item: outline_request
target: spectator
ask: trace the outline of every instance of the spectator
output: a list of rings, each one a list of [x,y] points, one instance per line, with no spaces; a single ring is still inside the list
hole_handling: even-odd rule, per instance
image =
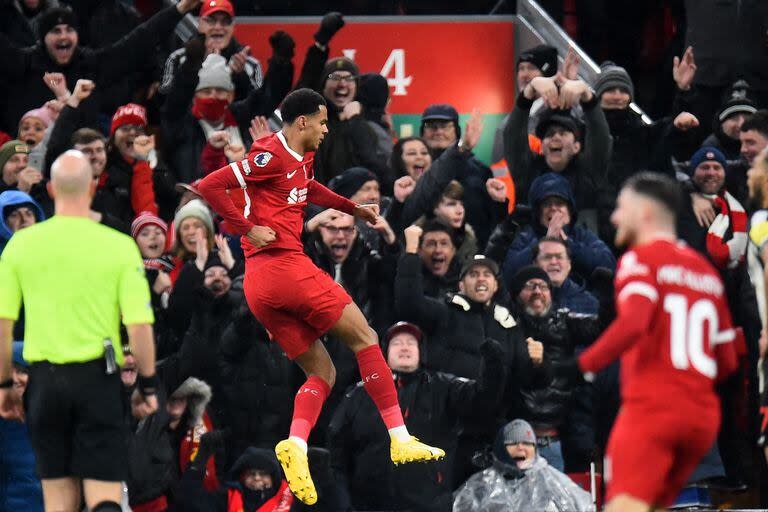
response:
[[[43,141],[46,131],[53,123],[57,113],[47,106],[43,106],[29,111],[23,115],[19,123],[18,132],[18,139],[26,143],[32,151],[33,149]]]
[[[516,65],[516,84],[518,92],[522,91],[532,79],[540,76],[551,77],[558,72],[558,56],[557,49],[548,45],[538,45],[522,52],[518,57]],[[498,126],[494,135],[492,158],[494,163],[504,158],[504,131],[509,121],[510,116],[506,115]],[[544,100],[537,99],[531,107],[528,128],[529,133],[533,133],[544,105]]]
[[[590,395],[590,387],[556,374],[546,388],[523,388],[523,416],[532,423],[536,434],[539,452],[554,469],[565,471],[564,453],[568,455],[571,471],[588,469],[594,443],[594,430],[591,424],[591,399],[583,400],[584,395]],[[531,265],[519,270],[513,281],[511,291],[518,309],[518,321],[526,338],[540,341],[543,345],[545,358],[555,367],[573,357],[577,346],[588,345],[600,335],[600,327],[595,315],[574,314],[566,308],[558,309],[553,306],[552,283],[546,272],[537,266]],[[569,418],[577,405],[586,410],[577,417]],[[575,404],[576,392],[583,397],[579,404]]]
[[[542,345],[532,340],[527,343],[520,328],[509,310],[494,300],[499,287],[498,266],[493,260],[479,256],[466,264],[460,273],[459,293],[436,299],[426,296],[416,254],[421,229],[412,225],[406,231],[406,246],[395,279],[395,310],[399,318],[417,323],[429,337],[429,358],[425,365],[428,369],[451,373],[460,377],[477,379],[480,359],[479,347],[485,339],[492,338],[500,342],[504,353],[504,363],[510,377],[504,390],[503,406],[483,414],[479,414],[467,424],[457,454],[457,474],[459,479],[466,476],[471,470],[469,462],[475,450],[488,442],[499,422],[504,420],[519,407],[520,387],[528,384],[539,385],[548,382],[547,365],[543,365]]]
[[[522,228],[509,248],[504,264],[504,274],[508,283],[520,268],[533,262],[533,250],[539,240],[545,236],[561,238],[567,242],[573,257],[575,273],[583,279],[591,275],[596,267],[615,268],[616,261],[610,249],[588,229],[575,225],[576,211],[576,201],[568,181],[559,173],[547,173],[534,180],[528,195],[531,209],[531,219],[530,224]]]
[[[755,103],[749,97],[749,86],[745,81],[741,80],[734,83],[724,101],[720,106],[713,121],[713,133],[704,140],[702,146],[711,146],[717,148],[725,155],[727,163],[726,172],[726,187],[741,204],[746,204],[748,193],[746,182],[746,173],[748,168],[742,158],[741,151],[740,131],[743,123],[753,115],[757,110]]]
[[[612,140],[612,150],[609,160],[605,179],[598,182],[598,224],[600,237],[607,243],[613,243],[614,229],[609,218],[615,208],[616,198],[623,182],[635,173],[649,168],[664,169],[669,166],[662,165],[659,144],[661,138],[669,133],[670,120],[666,118],[649,125],[644,122],[640,114],[630,108],[630,103],[635,100],[635,89],[631,78],[625,69],[607,60],[601,66],[601,71],[594,85],[595,92],[607,122]]]
[[[143,259],[145,272],[150,288],[152,306],[155,318],[155,329],[158,348],[162,345],[161,337],[165,330],[166,324],[165,313],[169,303],[172,282],[169,274],[174,268],[171,256],[166,252],[168,226],[162,219],[149,212],[143,212],[131,223],[131,235],[137,243]]]
[[[714,147],[702,147],[691,157],[689,169],[693,194],[683,194],[684,202],[678,217],[678,236],[693,248],[708,258],[719,271],[723,279],[734,325],[743,328],[747,351],[746,365],[719,387],[723,412],[722,426],[718,440],[718,446],[728,477],[734,481],[747,481],[749,472],[743,462],[754,443],[755,435],[736,422],[735,408],[743,407],[749,423],[755,425],[758,420],[756,413],[759,396],[757,371],[758,363],[758,342],[762,325],[754,289],[750,281],[745,263],[748,240],[747,229],[748,217],[743,207],[725,187],[727,162],[724,155]],[[700,226],[696,219],[693,203],[695,196],[702,196],[711,202],[717,215],[708,228]]]
[[[441,300],[449,292],[456,291],[461,267],[455,257],[456,251],[456,245],[452,237],[452,229],[438,222],[430,222],[421,227],[417,227],[419,235],[414,242],[412,251],[406,250],[398,262],[398,273],[405,269],[414,270],[419,269],[422,279],[425,296]]]
[[[740,129],[739,137],[741,144],[741,155],[750,167],[754,166],[754,161],[758,154],[766,147],[768,147],[768,110],[759,110],[748,119],[743,122]]]
[[[45,72],[52,71],[63,73],[68,83],[74,83],[80,78],[89,77],[104,88],[121,80],[126,73],[139,68],[162,36],[170,33],[184,14],[200,5],[200,0],[181,0],[180,2],[161,11],[148,21],[142,24],[116,43],[98,50],[78,46],[77,20],[71,10],[60,8],[52,9],[44,13],[39,20],[38,31],[39,44],[28,48],[15,48],[4,36],[0,36],[0,63],[8,79],[4,97],[16,99],[5,105],[0,123],[0,129],[9,131],[16,127],[23,113],[44,103],[51,98],[51,92],[40,78]]]
[[[178,462],[179,474],[184,473],[201,448],[202,437],[215,429],[212,416],[208,409],[212,396],[211,388],[206,382],[190,376],[175,390],[169,395],[166,408],[169,419],[168,427],[171,432],[171,441],[174,453]],[[211,491],[218,489],[219,481],[216,471],[216,459],[212,452],[207,459],[201,479],[206,490]]]
[[[11,0],[0,3],[0,32],[8,38],[10,42],[17,46],[31,46],[35,44],[36,40],[35,35],[37,31],[32,25],[29,15],[35,16],[36,14],[26,8],[28,2],[35,2],[38,0]],[[57,3],[56,0],[52,0],[49,2],[39,2],[39,4],[48,3]]]
[[[383,215],[387,212],[391,204],[391,197],[382,197],[381,186],[378,176],[367,169],[360,167],[353,167],[334,177],[328,185],[331,190],[359,204],[378,204]],[[377,250],[382,247],[382,234],[362,220],[356,220],[357,230],[362,239],[372,248]]]
[[[546,272],[552,284],[551,290],[553,307],[555,310],[566,308],[573,313],[594,315],[598,313],[598,299],[582,285],[576,283],[571,277],[572,263],[570,250],[566,240],[558,237],[545,237],[534,245],[532,252],[534,264]]]
[[[544,458],[537,453],[536,444],[536,437],[531,426],[524,420],[516,419],[503,427],[499,432],[493,447],[491,467],[474,475],[457,491],[453,508],[453,512],[502,512],[510,510],[544,510],[556,512],[590,512],[595,510],[590,495],[574,483],[565,475],[550,466]]]
[[[199,199],[193,199],[177,211],[173,221],[175,231],[172,251],[174,268],[170,275],[173,283],[178,277],[183,265],[199,259],[198,271],[202,272],[202,268],[207,260],[209,252],[214,248],[214,232],[213,219],[207,206]]]
[[[365,73],[360,78],[360,85],[357,97],[362,107],[362,115],[367,121],[368,125],[376,135],[376,157],[379,162],[389,162],[393,148],[394,128],[390,115],[386,112],[390,102],[388,82],[386,78],[377,73]],[[391,190],[393,179],[391,175],[387,175],[385,183],[387,190]]]
[[[482,132],[482,117],[476,109],[467,125],[467,130],[473,131],[462,138],[458,113],[452,105],[438,104],[428,106],[422,114],[420,132],[430,150],[433,160],[437,160],[444,153],[455,155],[454,150],[446,151],[458,144],[458,153],[464,158],[454,159],[453,172],[449,179],[457,179],[466,190],[465,203],[467,222],[475,227],[479,245],[484,248],[492,229],[498,221],[498,207],[496,198],[489,195],[486,184],[494,175],[488,167],[473,156],[472,150],[476,145]],[[403,227],[410,223],[404,219]]]
[[[26,424],[10,420],[0,419],[0,511],[16,511],[43,512],[44,508],[41,484],[35,472],[35,456],[30,442]],[[13,386],[22,396],[27,386],[29,377],[28,372],[29,365],[22,356],[23,342],[13,342],[12,365]]]
[[[326,272],[344,287],[375,329],[382,330],[393,321],[391,307],[393,298],[390,278],[395,272],[400,248],[395,235],[383,217],[374,228],[381,233],[384,243],[379,251],[373,251],[359,235],[354,217],[328,208],[306,223],[306,233],[312,237],[304,246],[307,253],[315,264]],[[357,367],[352,360],[353,368]]]
[[[554,78],[536,77],[519,94],[505,132],[505,155],[516,187],[518,203],[529,201],[528,192],[535,178],[550,171],[561,174],[567,179],[575,193],[576,202],[580,208],[595,208],[596,184],[603,179],[611,153],[611,140],[608,125],[602,110],[597,106],[598,98],[582,80],[565,80],[558,88]],[[560,108],[570,109],[574,104],[581,103],[586,125],[583,145],[577,123],[570,113],[554,110],[540,120],[536,127],[536,134],[542,141],[542,155],[530,151],[527,136],[527,125],[533,100],[542,97],[551,109]]]
[[[234,83],[235,100],[243,100],[253,91],[259,89],[263,83],[263,72],[261,64],[256,58],[250,55],[250,46],[242,46],[233,35],[236,23],[235,10],[230,0],[204,1],[199,11],[198,34],[190,39],[185,46],[171,53],[165,63],[162,80],[159,91],[167,96],[173,89],[175,80],[179,79],[180,74],[186,72],[197,74],[203,62],[203,58],[216,53],[224,58],[228,67],[232,72],[232,79]]]
[[[380,435],[384,427],[378,422],[375,406],[361,386],[350,388],[335,413],[329,431],[333,466],[340,478],[348,477],[352,505],[355,510],[399,510],[450,511],[452,502],[451,459],[432,464],[394,467],[389,463],[389,446]],[[382,344],[388,364],[393,372],[407,427],[420,433],[425,442],[447,447],[447,453],[453,454],[465,419],[486,408],[495,408],[500,398],[506,374],[502,363],[503,351],[498,342],[488,339],[481,346],[481,365],[477,380],[469,380],[423,368],[424,355],[428,350],[421,330],[413,323],[399,322],[389,328]]]
[[[345,57],[338,57],[327,61],[322,71],[322,78],[318,91],[326,98],[328,111],[328,131],[315,156],[314,172],[317,179],[326,184],[342,170],[352,167],[361,166],[374,172],[381,181],[386,181],[385,162],[379,159],[377,154],[378,138],[376,133],[363,115],[361,103],[356,100],[360,72],[358,66],[351,60]]]
[[[288,487],[287,481],[283,480],[277,460],[273,452],[252,447],[247,448],[235,463],[229,473],[229,482],[226,486],[207,491],[201,486],[206,462],[218,445],[221,445],[220,432],[212,432],[204,436],[197,453],[184,474],[181,484],[181,503],[184,510],[220,512],[233,511],[252,512],[291,511],[298,510],[298,504]]]
[[[270,37],[273,53],[263,85],[250,91],[244,99],[235,101],[235,83],[232,71],[223,56],[213,53],[196,63],[188,59],[181,65],[165,103],[163,114],[163,128],[168,147],[173,148],[170,157],[179,180],[188,183],[235,160],[241,160],[252,141],[248,134],[252,119],[256,116],[269,116],[289,91],[293,77],[293,39],[287,34],[279,30]]]
[[[464,194],[464,189],[458,181],[453,180],[444,188],[439,200],[434,204],[434,209],[425,216],[416,221],[416,225],[423,226],[430,220],[434,220],[449,227],[451,231],[452,239],[457,246],[455,258],[460,266],[472,259],[478,251],[477,242],[474,229],[466,222],[463,198]]]
[[[40,222],[44,221],[46,217],[40,205],[30,196],[23,192],[12,190],[8,190],[0,194],[0,254],[6,242],[18,231]]]
[[[22,141],[18,140],[13,140],[5,143],[0,149],[0,170],[2,170],[2,181],[0,181],[0,193],[9,190],[18,190],[29,194],[35,184],[42,182],[42,175],[40,171],[28,165],[30,151],[29,146]],[[36,192],[40,191],[38,186]]]
[[[168,413],[162,406],[152,414],[140,421],[133,417],[130,410],[126,410],[126,422],[128,426],[128,478],[127,485],[129,497],[129,504],[134,511],[146,510],[167,511],[169,503],[168,499],[172,486],[178,478],[179,474],[174,458],[174,452],[171,445],[168,426],[169,422]],[[123,349],[124,359],[121,367],[124,401],[129,404],[131,395],[136,388],[137,375],[135,358],[126,345]],[[166,391],[160,385],[161,405],[165,402]]]
[[[177,199],[173,178],[155,151],[154,136],[147,136],[148,119],[146,109],[140,105],[132,103],[119,107],[112,117],[108,141],[97,131],[79,127],[89,124],[83,111],[83,105],[94,102],[92,95],[97,86],[89,80],[79,80],[61,113],[52,132],[45,161],[50,162],[69,147],[84,151],[93,167],[94,177],[98,177],[97,193],[92,205],[93,219],[126,233],[130,233],[130,224],[135,216],[146,210],[165,218],[171,218]]]
[[[471,150],[478,142],[482,133],[482,119],[479,113],[475,111],[465,127],[460,146],[451,146],[446,150],[433,162],[425,139],[415,138],[401,139],[394,147],[390,164],[396,175],[401,176],[394,183],[394,201],[386,215],[389,221],[398,232],[413,223],[420,217],[433,211],[434,207],[439,201],[443,190],[452,180],[467,181],[459,178],[466,173],[467,159],[472,158]],[[489,199],[488,219],[479,219],[491,226],[502,220],[506,212],[506,189],[501,181],[490,178],[485,182],[483,195]],[[465,200],[466,221],[476,227],[469,215],[470,205]],[[476,231],[479,246],[484,246],[485,239]],[[463,184],[467,197],[476,192],[474,188],[469,189]]]

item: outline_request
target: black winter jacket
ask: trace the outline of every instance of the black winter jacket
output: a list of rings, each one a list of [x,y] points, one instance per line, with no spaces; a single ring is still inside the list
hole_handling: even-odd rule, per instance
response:
[[[395,510],[450,511],[452,507],[451,461],[465,418],[485,408],[494,408],[499,401],[505,372],[501,359],[490,351],[483,356],[478,380],[469,380],[444,373],[421,369],[413,373],[394,372],[399,401],[408,430],[428,444],[444,448],[449,457],[445,460],[428,464],[413,464],[395,467],[391,464],[389,456],[389,437],[373,402],[360,384],[349,389],[334,416],[329,431],[333,467],[341,475],[348,475],[352,505],[355,510]]]

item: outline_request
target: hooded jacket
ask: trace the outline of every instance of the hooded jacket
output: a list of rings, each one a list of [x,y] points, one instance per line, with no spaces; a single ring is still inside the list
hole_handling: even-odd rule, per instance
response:
[[[4,244],[7,240],[11,238],[13,234],[10,227],[7,225],[5,211],[5,207],[20,205],[26,203],[31,204],[35,213],[36,221],[40,222],[44,221],[46,217],[40,204],[29,195],[23,192],[16,190],[9,190],[0,194],[0,240],[0,244]]]
[[[575,225],[576,213],[576,202],[569,184],[564,177],[556,173],[547,173],[534,180],[528,196],[531,209],[530,224],[524,227],[518,232],[507,253],[503,267],[503,271],[506,282],[510,284],[513,277],[519,269],[533,262],[532,250],[540,239],[546,236],[547,228],[539,221],[540,206],[544,199],[551,196],[559,196],[568,202],[570,211],[571,223],[564,228],[568,238],[566,242],[572,254],[573,271],[584,279],[588,278],[597,267],[615,268],[616,260],[608,246],[588,229]]]

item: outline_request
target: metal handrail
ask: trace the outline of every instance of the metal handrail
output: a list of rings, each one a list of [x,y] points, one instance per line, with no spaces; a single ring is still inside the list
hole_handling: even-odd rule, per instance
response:
[[[571,47],[579,57],[582,64],[579,70],[579,76],[591,85],[595,83],[600,73],[600,66],[582,49],[570,37],[549,15],[535,0],[517,0],[517,6],[518,26],[529,31],[542,44],[546,44],[556,47],[561,62]],[[644,123],[651,124],[651,120],[637,104],[632,102],[629,107],[641,116]],[[518,52],[522,52],[524,48],[518,44]]]

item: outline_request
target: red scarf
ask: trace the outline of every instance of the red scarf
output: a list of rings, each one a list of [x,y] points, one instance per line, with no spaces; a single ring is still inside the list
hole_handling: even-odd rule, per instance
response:
[[[188,463],[193,460],[197,453],[199,448],[200,440],[203,434],[214,430],[212,422],[206,411],[203,415],[202,422],[189,429],[182,440],[179,453],[182,472],[186,470]],[[207,491],[212,492],[219,488],[219,483],[216,476],[215,463],[215,457],[211,456],[206,464],[206,469],[204,481],[204,486]]]
[[[293,495],[290,490],[286,481],[282,481],[280,487],[275,495],[258,508],[256,512],[289,512],[293,501]],[[245,512],[244,507],[242,494],[238,489],[230,488],[228,492],[228,512]]]
[[[707,251],[716,267],[721,270],[734,268],[744,263],[748,240],[747,231],[748,217],[741,204],[725,190],[724,194],[714,197],[714,204],[719,213],[708,229],[706,240]],[[730,237],[726,240],[730,228]]]
[[[195,118],[199,120],[204,120],[212,124],[217,124],[223,117],[224,126],[237,126],[237,122],[228,107],[228,103],[226,100],[213,98],[195,98],[193,102],[192,113]]]

